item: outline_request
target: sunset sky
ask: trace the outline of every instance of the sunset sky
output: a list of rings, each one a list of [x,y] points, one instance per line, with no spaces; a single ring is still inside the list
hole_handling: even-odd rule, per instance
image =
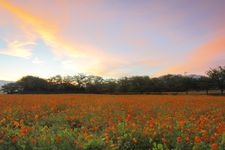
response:
[[[225,65],[225,0],[0,0],[0,79],[14,81],[25,75],[32,75],[47,78],[58,74],[63,75],[74,75],[78,73],[83,73],[116,78],[123,76],[140,75],[158,76],[169,73],[174,74],[184,74],[185,71],[189,74],[205,74],[205,71],[219,65]]]

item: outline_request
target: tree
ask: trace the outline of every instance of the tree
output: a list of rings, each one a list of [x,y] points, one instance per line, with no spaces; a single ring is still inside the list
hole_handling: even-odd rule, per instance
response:
[[[5,93],[10,94],[19,93],[23,90],[21,86],[20,87],[18,83],[9,83],[4,85],[3,85],[1,90]]]
[[[84,74],[79,74],[74,76],[73,75],[73,79],[77,88],[79,92],[84,92],[85,90],[85,86],[87,78],[88,77]]]
[[[66,84],[70,85],[74,83],[74,80],[72,76],[67,76],[63,77],[63,83]]]
[[[130,84],[129,79],[128,77],[122,77],[124,78],[120,78],[118,81],[118,88],[119,92],[126,92],[124,93],[128,92],[129,86],[129,82]]]
[[[118,79],[105,79],[99,76],[79,74],[72,76],[63,76],[58,75],[46,80],[38,77],[30,76],[26,76],[14,83],[6,85],[2,87],[2,91],[6,93],[54,93],[136,93],[159,92],[182,92],[186,91],[187,95],[190,90],[198,91],[201,90],[205,90],[207,95],[209,89],[220,89],[222,94],[224,92],[225,82],[225,67],[217,67],[219,68],[208,70],[207,74],[209,77],[194,75],[185,76],[181,75],[176,75],[170,74],[158,77],[152,78],[148,76],[137,76],[125,77]]]
[[[103,83],[104,79],[101,77],[100,76],[96,76],[90,75],[91,76],[87,76],[86,79],[85,83],[86,92],[91,93],[103,93]]]
[[[188,93],[189,95],[189,90],[192,90],[195,86],[195,79],[191,77],[187,76],[184,76],[183,79],[183,85],[185,89],[187,95]]]
[[[62,84],[63,82],[63,78],[59,75],[55,75],[57,76],[51,77],[52,78],[48,79],[48,83],[49,82],[56,84]]]
[[[28,76],[24,77],[18,81],[17,80],[17,84],[22,88],[22,91],[20,92],[25,93],[42,93],[47,91],[48,83],[45,79],[42,79],[38,77],[31,76]]]
[[[164,86],[163,81],[159,78],[161,77],[157,78],[155,77],[151,79],[149,85],[149,87],[148,88],[150,92],[163,92],[164,90]]]
[[[218,68],[210,69],[211,70],[207,71],[207,75],[214,81],[219,89],[220,89],[221,93],[222,94],[223,94],[225,85],[225,66],[221,67],[223,66],[219,66]]]
[[[103,92],[106,93],[115,93],[117,89],[117,80],[113,79],[105,79],[103,83]]]
[[[132,92],[138,93],[149,92],[148,89],[150,80],[149,76],[134,76],[129,78],[129,84],[130,82],[129,87],[129,91]]]
[[[210,78],[205,76],[201,76],[198,81],[198,88],[201,90],[205,90],[207,95],[208,95],[208,92],[212,85],[211,80]]]
[[[184,82],[185,77],[184,77],[181,75],[177,75],[167,74],[169,75],[165,75],[158,78],[160,79],[162,84],[161,87],[161,88],[163,91],[172,92],[176,91],[177,92],[185,91],[186,89]]]

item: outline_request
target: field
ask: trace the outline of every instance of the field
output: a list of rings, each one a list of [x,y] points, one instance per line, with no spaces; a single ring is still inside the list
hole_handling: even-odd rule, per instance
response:
[[[182,95],[178,96],[167,95],[163,96],[149,95],[89,95],[0,95],[0,149],[155,149],[218,149],[222,150],[225,149],[225,97],[214,96],[188,96]]]

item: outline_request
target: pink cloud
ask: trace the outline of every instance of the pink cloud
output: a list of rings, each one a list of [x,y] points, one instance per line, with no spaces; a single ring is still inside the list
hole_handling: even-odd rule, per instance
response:
[[[211,67],[210,63],[217,58],[222,55],[225,55],[225,37],[215,37],[215,38],[203,44],[197,48],[192,50],[190,54],[189,54],[184,62],[176,62],[178,63],[165,69],[155,74],[157,76],[170,73],[177,73],[182,74],[185,72],[195,72],[200,73],[198,72],[204,73],[202,72],[203,70],[206,71]]]

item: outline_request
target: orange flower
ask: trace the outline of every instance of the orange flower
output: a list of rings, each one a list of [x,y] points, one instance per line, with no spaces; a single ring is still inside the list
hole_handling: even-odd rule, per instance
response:
[[[217,150],[218,148],[218,144],[216,143],[215,143],[211,144],[211,146],[212,150]]]
[[[186,138],[186,141],[190,141],[190,139],[188,135]]]
[[[137,142],[136,138],[132,138],[131,140],[133,143],[137,143]]]
[[[163,138],[161,139],[163,143],[167,143],[167,139]]]
[[[1,123],[7,122],[6,121],[6,119],[4,117],[0,122]]]
[[[19,123],[16,121],[13,122],[14,127],[17,127],[15,128],[19,127]]]
[[[184,126],[185,122],[184,120],[180,120],[179,122],[179,126],[182,127]]]
[[[216,139],[213,135],[210,139],[211,144],[212,143],[215,142]]]
[[[78,143],[76,139],[74,139],[74,143],[73,141],[74,145],[75,145],[79,144]]]
[[[12,137],[11,142],[12,140],[13,145],[14,144],[17,142],[17,138],[16,137]]]
[[[20,122],[21,125],[24,121],[23,119],[20,119],[19,123]]]
[[[58,144],[61,140],[61,137],[57,135],[55,139]]]
[[[36,142],[35,138],[34,140],[33,138],[31,141],[32,144],[35,144]]]
[[[182,142],[182,139],[179,135],[177,138],[177,142],[180,143]]]
[[[91,140],[89,139],[93,138],[93,135],[91,134],[86,136],[86,140]]]
[[[116,146],[115,144],[111,144],[110,147],[112,147],[112,148]]]
[[[106,135],[105,138],[106,143],[108,143],[110,139],[108,135]]]
[[[206,144],[209,140],[210,139],[206,136],[203,137],[204,142],[206,142]]]
[[[201,138],[199,136],[195,136],[195,143],[201,143]]]
[[[37,114],[34,116],[35,120],[37,120],[39,116]]]
[[[131,121],[132,119],[131,115],[129,114],[127,114],[126,119],[126,121]]]
[[[208,132],[206,131],[208,130],[202,130],[201,132],[203,136],[206,136]]]
[[[21,128],[20,131],[20,135],[23,136],[27,135],[27,134],[33,129],[25,126]]]

